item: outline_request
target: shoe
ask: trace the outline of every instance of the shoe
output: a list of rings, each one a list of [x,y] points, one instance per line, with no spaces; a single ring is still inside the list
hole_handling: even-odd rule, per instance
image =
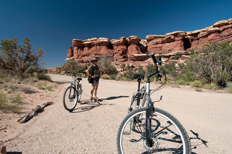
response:
[[[96,95],[94,98],[95,101],[98,101],[98,97]]]
[[[92,102],[94,100],[93,97],[90,97],[90,101]]]

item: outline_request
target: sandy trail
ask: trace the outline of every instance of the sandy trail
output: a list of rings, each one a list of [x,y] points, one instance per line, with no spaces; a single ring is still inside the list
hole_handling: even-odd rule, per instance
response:
[[[101,104],[89,102],[90,92],[91,86],[84,77],[81,83],[84,91],[82,95],[81,103],[79,103],[74,111],[70,113],[64,109],[62,102],[63,93],[66,87],[70,86],[71,77],[60,75],[51,75],[53,81],[59,82],[61,84],[59,92],[53,100],[54,104],[46,108],[44,112],[40,114],[25,124],[19,124],[16,132],[2,138],[7,147],[7,152],[36,153],[87,153],[91,154],[96,153],[117,153],[116,144],[116,137],[119,126],[126,115],[132,93],[136,91],[137,86],[137,82],[124,82],[118,81],[100,80],[98,95],[99,98],[102,99]],[[232,106],[232,95],[224,93],[201,93],[196,91],[165,87],[164,89],[155,93],[151,96],[153,100],[158,100],[161,94],[163,96],[163,100],[154,106],[164,109],[172,114],[182,123],[191,139],[192,149],[192,153],[202,154],[207,153],[214,154],[228,154],[232,152],[231,130],[232,124],[231,122],[232,114],[231,110]]]

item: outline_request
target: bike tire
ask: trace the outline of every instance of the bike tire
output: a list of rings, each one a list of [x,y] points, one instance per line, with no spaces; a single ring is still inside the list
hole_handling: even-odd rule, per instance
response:
[[[151,134],[151,138],[153,142],[153,146],[149,148],[146,144],[145,134],[146,114],[146,108],[141,108],[128,114],[122,122],[119,128],[117,135],[117,149],[119,154],[140,153],[165,153],[169,152],[172,153],[177,153],[190,154],[191,152],[190,144],[188,135],[186,131],[179,121],[173,116],[169,113],[161,109],[155,108],[155,112],[153,112],[153,116],[151,118],[151,127],[152,129]],[[136,122],[132,128],[131,124],[131,119],[136,119]]]
[[[67,88],[66,89],[63,96],[63,104],[65,109],[71,112],[73,111],[77,104],[78,99],[77,94],[75,87],[71,86],[70,86]]]

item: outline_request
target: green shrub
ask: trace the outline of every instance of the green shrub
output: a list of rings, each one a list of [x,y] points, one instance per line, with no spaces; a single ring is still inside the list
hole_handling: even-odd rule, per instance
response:
[[[37,88],[43,90],[44,90],[43,84],[40,82],[39,81],[36,85]]]
[[[47,74],[38,73],[37,75],[37,79],[40,80],[45,80],[52,81],[50,77],[51,76],[45,75]]]
[[[214,84],[204,84],[203,87],[205,89],[216,90],[220,88],[221,87],[219,87]]]
[[[196,80],[190,83],[191,86],[199,88],[202,87],[202,83],[200,81]]]
[[[189,55],[189,53],[190,52],[186,51],[185,50],[184,55]]]
[[[9,87],[12,92],[14,92],[18,90],[20,88],[14,85],[10,85]]]
[[[52,87],[53,86],[46,86],[46,89],[50,91],[51,91]]]
[[[176,62],[172,62],[170,63],[163,66],[163,67],[167,75],[172,76],[172,77],[175,81],[177,77],[178,76],[177,71],[175,67]]]
[[[17,104],[23,103],[21,101],[21,97],[18,93],[18,95],[9,97],[9,99],[11,102],[12,103],[19,103]]]
[[[81,76],[82,78],[86,78],[88,76],[86,74],[82,74]]]
[[[4,79],[0,78],[0,84],[3,84],[3,80]]]
[[[182,54],[179,52],[175,54],[174,59],[176,59],[176,60],[180,58],[181,58]]]
[[[23,80],[24,79],[25,79],[29,78],[29,74],[28,73],[24,73],[20,75],[19,78]]]
[[[4,112],[8,112],[8,111],[16,113],[18,113],[22,110],[21,109],[18,105],[10,105],[8,104],[6,94],[5,94],[2,92],[0,92],[0,110],[2,110]],[[21,97],[19,96],[17,96],[14,98],[16,102],[20,102],[21,104]]]
[[[105,79],[109,80],[110,78],[110,76],[106,74],[104,74],[100,77],[103,79]]]
[[[6,94],[5,94],[2,92],[0,92],[0,108],[5,104],[6,100]]]
[[[202,89],[198,87],[196,87],[196,91],[198,92],[202,92]]]
[[[128,77],[121,77],[120,80],[125,81],[129,80],[126,78]]]
[[[186,85],[190,84],[186,81],[182,79],[178,79],[180,80],[175,81],[175,84],[182,85]]]
[[[230,93],[232,93],[232,82],[228,82],[227,85],[227,91]]]

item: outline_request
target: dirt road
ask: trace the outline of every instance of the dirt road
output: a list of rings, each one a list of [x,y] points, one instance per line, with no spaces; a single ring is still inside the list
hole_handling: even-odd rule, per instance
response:
[[[19,124],[17,131],[2,139],[7,146],[7,152],[35,153],[79,153],[98,154],[107,153],[105,154],[117,153],[116,144],[116,135],[120,124],[126,115],[132,93],[136,91],[137,85],[135,82],[125,82],[105,80],[100,80],[98,97],[103,100],[99,103],[89,103],[90,91],[91,85],[87,83],[87,79],[83,79],[82,86],[84,90],[81,103],[77,105],[76,109],[71,113],[65,110],[62,103],[62,98],[64,90],[70,83],[71,77],[59,75],[51,75],[53,81],[57,81],[61,84],[59,92],[53,100],[54,104],[46,108],[44,112],[40,114],[25,124]],[[155,100],[159,99],[160,95],[163,95],[163,100],[154,105],[173,114],[182,124],[186,129],[190,137],[193,153],[202,154],[208,153],[213,154],[229,154],[232,150],[231,131],[232,125],[231,121],[232,115],[232,94],[218,93],[206,93],[176,88],[165,87],[164,89],[153,94],[151,99]]]

